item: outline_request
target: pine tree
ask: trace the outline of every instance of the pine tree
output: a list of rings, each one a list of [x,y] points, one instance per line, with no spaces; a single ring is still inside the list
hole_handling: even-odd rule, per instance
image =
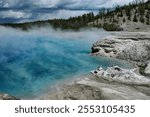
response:
[[[123,12],[121,10],[120,14],[121,12],[120,16],[123,17]]]
[[[144,17],[145,16],[141,15],[140,20],[143,24],[145,22]]]
[[[138,20],[136,14],[135,15],[133,19],[134,22],[137,22]]]
[[[129,20],[131,20],[131,14],[129,14],[128,19]]]
[[[146,20],[147,18],[146,24],[149,25],[150,25],[150,11],[148,11],[146,15]]]
[[[124,17],[123,20],[124,24],[126,21],[126,19]]]
[[[149,25],[150,25],[150,22],[148,18],[146,24]]]
[[[128,20],[131,20],[131,15],[130,8],[126,8],[125,11],[126,9],[126,15],[128,18]]]

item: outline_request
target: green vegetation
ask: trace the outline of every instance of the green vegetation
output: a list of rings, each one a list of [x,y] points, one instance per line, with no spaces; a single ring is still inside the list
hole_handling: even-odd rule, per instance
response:
[[[145,75],[145,70],[147,66],[146,64],[144,65],[140,65],[139,68],[139,72],[140,74],[145,76],[146,74]]]
[[[121,31],[122,30],[119,25],[112,23],[104,23],[103,28],[108,31]]]
[[[136,14],[135,15],[133,19],[134,22],[137,22],[138,20]]]
[[[132,3],[129,3],[129,5],[119,6],[118,5],[114,8],[112,9],[108,9],[104,8],[100,9],[98,14],[96,15],[92,12],[84,15],[75,17],[71,17],[68,19],[54,19],[42,21],[38,21],[25,23],[15,23],[1,24],[1,25],[15,28],[19,28],[23,30],[27,30],[33,27],[33,26],[38,27],[46,26],[50,25],[51,26],[55,29],[60,28],[64,30],[69,29],[78,30],[81,28],[90,27],[94,27],[103,28],[106,30],[111,31],[115,31],[122,30],[120,27],[121,24],[126,22],[129,21],[137,22],[139,21],[141,22],[149,25],[150,23],[150,0],[144,3],[144,1],[142,0],[136,0]]]
[[[124,17],[123,20],[124,24],[126,21],[126,19]]]
[[[2,24],[2,25],[11,27],[16,28],[20,28],[24,30],[30,29],[30,28],[34,26],[39,27],[50,25],[55,29],[59,28],[64,29],[70,29],[77,30],[86,26],[88,22],[89,22],[93,21],[94,15],[92,12],[91,13],[85,14],[81,16],[76,17],[72,17],[68,19],[56,19],[41,21],[30,22],[13,24],[14,23]]]

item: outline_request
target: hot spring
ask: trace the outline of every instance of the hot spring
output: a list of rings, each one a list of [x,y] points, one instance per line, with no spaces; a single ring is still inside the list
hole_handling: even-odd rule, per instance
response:
[[[43,92],[50,86],[57,84],[57,82],[65,80],[67,78],[68,80],[73,78],[77,75],[83,75],[88,73],[99,66],[101,66],[104,68],[111,66],[116,65],[126,68],[132,66],[126,62],[120,60],[102,57],[98,57],[90,56],[91,48],[92,44],[105,36],[109,35],[109,33],[102,30],[95,29],[87,30],[82,30],[78,32],[68,31],[55,31],[49,28],[38,29],[34,29],[27,32],[25,32],[18,30],[13,30],[15,29],[1,27],[0,30],[0,92],[5,93],[22,98],[27,98],[32,99],[38,96]]]

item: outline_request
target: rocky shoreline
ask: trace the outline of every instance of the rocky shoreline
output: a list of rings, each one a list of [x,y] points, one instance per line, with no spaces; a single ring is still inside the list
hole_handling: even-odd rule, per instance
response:
[[[18,100],[20,99],[13,96],[7,95],[9,94],[4,94],[0,93],[0,100]]]
[[[57,92],[48,94],[42,97],[41,99],[44,100],[138,100],[136,99],[145,100],[150,100],[150,85],[148,84],[141,84],[125,83],[113,80],[106,79],[101,77],[96,77],[92,75],[89,75],[82,77],[82,79],[75,81],[73,84],[67,85],[63,87],[59,90]]]
[[[128,61],[137,66],[138,69],[139,67],[139,73],[143,75],[148,76],[150,75],[150,39],[150,32],[138,32],[128,33],[130,32],[123,34],[119,34],[116,36],[107,37],[104,39],[99,41],[94,44],[93,44],[92,48],[92,52],[94,55],[98,55],[103,56],[116,58]]]

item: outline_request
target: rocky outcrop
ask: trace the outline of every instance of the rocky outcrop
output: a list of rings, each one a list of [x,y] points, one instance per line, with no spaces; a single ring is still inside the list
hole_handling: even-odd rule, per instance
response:
[[[109,57],[117,58],[121,59],[126,60],[133,63],[137,66],[139,67],[139,73],[146,76],[150,77],[149,72],[150,74],[149,67],[150,65],[147,65],[147,64],[150,59],[150,35],[149,31],[145,32],[133,32],[129,33],[121,32],[125,34],[117,34],[117,36],[113,36],[107,37],[106,38],[99,41],[94,44],[93,43],[92,49],[92,53],[95,55],[99,55]]]
[[[134,72],[135,69],[124,69],[117,66],[113,66],[115,67],[110,67],[106,69],[108,70],[104,70],[101,68],[99,68],[93,71],[90,72],[93,74],[95,74],[93,75],[99,78],[103,78],[106,79],[110,81],[115,81],[123,83],[134,84],[150,84],[150,79],[147,78]]]
[[[92,53],[94,53],[103,56],[112,57],[127,60],[139,62],[145,62],[149,60],[150,60],[150,41],[148,40],[140,39],[131,37],[125,38],[127,37],[108,37],[107,39],[101,40],[95,43],[92,48]]]
[[[7,94],[1,94],[0,92],[0,100],[19,100],[19,98],[14,97]]]

